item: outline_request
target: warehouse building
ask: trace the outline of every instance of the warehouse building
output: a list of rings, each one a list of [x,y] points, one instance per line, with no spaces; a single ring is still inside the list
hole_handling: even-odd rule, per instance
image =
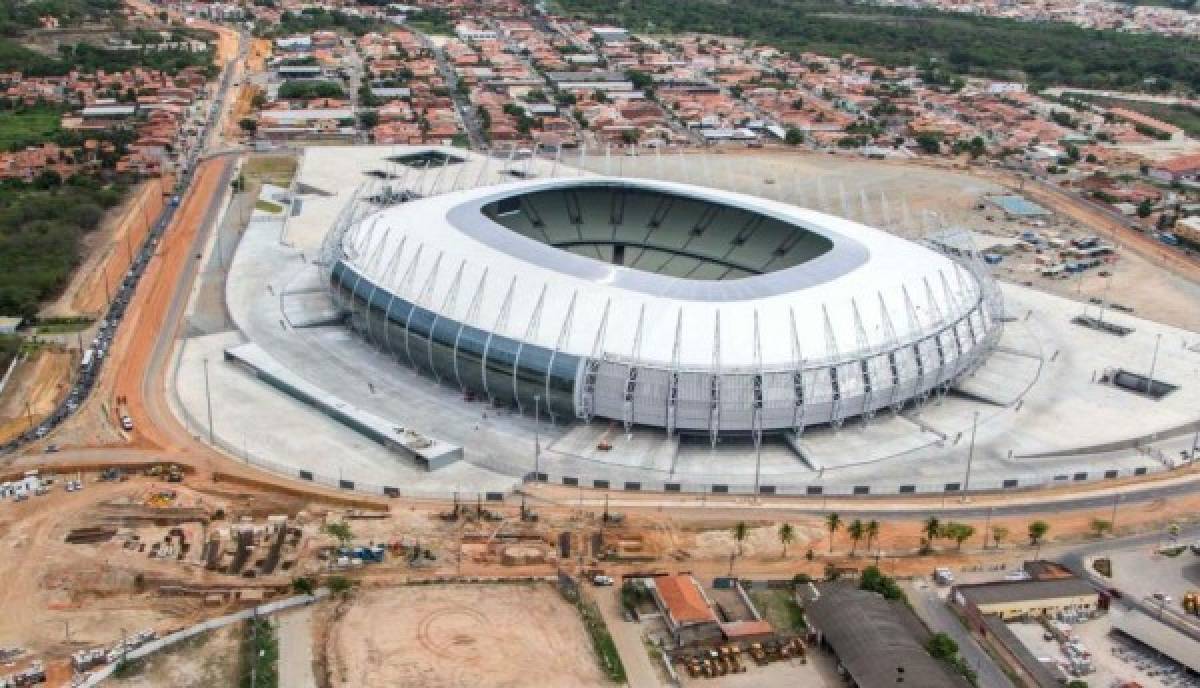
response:
[[[888,601],[878,594],[841,584],[822,585],[817,597],[809,602],[806,608],[806,616],[810,629],[818,636],[818,644],[829,648],[836,656],[840,667],[858,688],[894,688],[908,686],[915,688],[964,688],[966,682],[950,673],[946,667],[927,653],[921,639],[927,632],[909,609],[898,603]]]
[[[1056,579],[1019,581],[1005,581],[955,586],[952,599],[972,616],[984,616],[995,615],[1006,621],[1030,618],[1046,617],[1053,618],[1061,613],[1092,614],[1099,610],[1099,591],[1078,577]]]

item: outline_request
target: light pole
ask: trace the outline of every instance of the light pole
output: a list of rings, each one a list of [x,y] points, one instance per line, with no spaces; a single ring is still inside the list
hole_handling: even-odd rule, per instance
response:
[[[208,359],[204,358],[204,372],[205,392],[207,412],[207,416],[209,431],[209,443],[214,444],[213,418],[211,400],[208,369]]]
[[[1149,374],[1146,384],[1146,394],[1150,395],[1153,381],[1159,347],[1161,340],[1161,333],[1156,335],[1155,343]]]
[[[976,410],[973,414],[973,418],[970,443],[966,468],[964,479],[962,501],[967,501],[967,494],[969,490],[969,483],[971,475],[976,434],[979,412]]]
[[[540,481],[540,395],[534,395],[535,405],[535,461],[534,482]]]
[[[988,550],[988,540],[991,528],[990,524],[992,519],[993,507],[989,507],[987,511],[985,523],[983,549]]]

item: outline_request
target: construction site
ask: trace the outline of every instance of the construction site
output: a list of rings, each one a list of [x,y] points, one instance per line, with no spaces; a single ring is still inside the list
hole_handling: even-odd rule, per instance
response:
[[[311,268],[326,232],[371,170],[385,169],[391,146],[254,154],[219,152],[202,161],[133,297],[90,394],[62,426],[6,459],[0,480],[0,609],[0,685],[75,685],[135,658],[138,672],[108,679],[118,686],[210,686],[235,681],[248,624],[261,613],[276,623],[282,686],[720,685],[727,686],[843,685],[835,659],[795,625],[796,577],[856,576],[872,564],[898,579],[923,578],[936,568],[1017,567],[1020,561],[1091,541],[1099,518],[1122,536],[1190,525],[1200,509],[1190,448],[1197,421],[1200,266],[1162,255],[1150,242],[1080,204],[998,173],[756,152],[527,162],[538,173],[642,176],[730,188],[886,226],[883,197],[906,200],[914,221],[884,227],[914,237],[929,223],[964,226],[989,255],[1010,307],[1004,347],[977,385],[869,423],[812,429],[802,450],[767,443],[758,458],[750,444],[674,445],[668,462],[661,434],[607,423],[560,425],[475,400],[421,377],[367,346],[335,319]],[[94,315],[106,305],[103,276],[121,274],[164,199],[153,187],[119,211],[56,306],[58,315]],[[9,382],[21,393],[0,398],[0,429],[26,432],[67,397],[83,346],[74,332],[59,334]],[[324,411],[282,390],[225,353],[255,343],[295,379],[332,394]],[[363,410],[419,439],[402,448],[381,445],[328,410]],[[968,524],[975,534],[958,543],[929,540],[923,522],[930,514]],[[404,173],[407,190],[446,191],[465,185],[429,166]],[[220,49],[226,59],[249,49],[248,71],[262,70],[264,47],[224,28]],[[1007,217],[991,198],[1020,192],[1051,213],[1034,219]],[[1104,261],[1065,278],[1050,268],[1082,258],[1069,252],[1094,236]],[[243,86],[223,113],[222,137],[230,142],[254,92]],[[828,515],[879,522],[878,534],[866,542],[828,524]],[[471,154],[456,173],[462,180],[504,169],[504,160]],[[432,470],[421,453],[438,442],[463,449],[463,459]],[[1053,515],[1051,533],[1037,543],[1023,536],[1032,520]],[[1123,337],[1071,322],[1079,315],[1132,330]],[[1176,387],[1159,399],[1138,392],[1138,380]],[[747,490],[757,469],[778,491]],[[1121,387],[1116,367],[1140,377]],[[695,620],[677,624],[680,601]],[[643,586],[626,604],[625,583]]]

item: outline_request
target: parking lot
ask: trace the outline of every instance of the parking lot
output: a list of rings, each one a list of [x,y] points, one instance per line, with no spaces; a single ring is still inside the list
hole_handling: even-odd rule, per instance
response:
[[[1169,556],[1159,553],[1160,546],[1155,543],[1139,548],[1112,551],[1109,555],[1112,567],[1112,586],[1118,588],[1126,596],[1149,604],[1153,611],[1179,615],[1183,618],[1188,618],[1200,630],[1200,617],[1193,616],[1185,617],[1181,602],[1188,591],[1200,591],[1200,558],[1187,547],[1178,556]],[[1165,535],[1161,545],[1168,545],[1172,541]],[[1192,544],[1181,541],[1181,545]]]
[[[1186,671],[1173,661],[1160,656],[1154,651],[1115,631],[1110,616],[1103,615],[1098,618],[1070,626],[1079,644],[1089,652],[1094,671],[1073,678],[1086,681],[1089,685],[1104,688],[1127,685],[1133,681],[1145,688],[1200,688],[1200,677],[1188,676]],[[1008,624],[1009,628],[1038,659],[1064,662],[1066,657],[1058,641],[1046,638],[1046,629],[1038,622]]]

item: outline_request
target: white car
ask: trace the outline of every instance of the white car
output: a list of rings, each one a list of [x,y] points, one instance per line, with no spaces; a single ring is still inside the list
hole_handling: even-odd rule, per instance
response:
[[[132,431],[134,428],[134,424],[131,418],[127,415],[123,415],[121,418],[121,424],[122,428],[126,431]]]
[[[593,585],[604,587],[614,585],[614,580],[612,577],[605,575],[597,575],[592,578]]]

